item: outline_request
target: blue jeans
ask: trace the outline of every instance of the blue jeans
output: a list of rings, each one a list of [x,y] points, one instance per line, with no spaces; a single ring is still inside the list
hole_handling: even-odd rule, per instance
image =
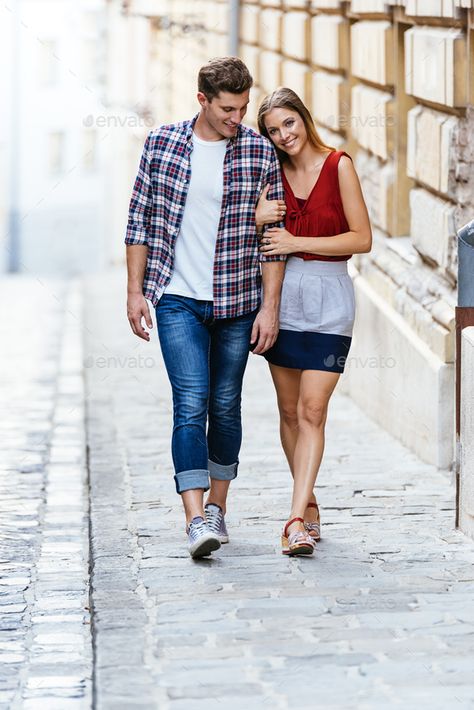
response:
[[[159,340],[173,395],[173,423],[172,450],[177,494],[192,489],[209,489],[209,477],[220,480],[232,480],[237,476],[238,460],[242,437],[241,416],[241,394],[243,377],[248,358],[251,332],[256,311],[236,318],[213,319],[213,303],[171,294],[163,294],[156,308],[156,314]]]

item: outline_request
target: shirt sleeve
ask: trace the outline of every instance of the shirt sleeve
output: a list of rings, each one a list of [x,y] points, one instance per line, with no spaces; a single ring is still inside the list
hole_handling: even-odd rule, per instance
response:
[[[147,245],[152,207],[152,189],[150,167],[150,158],[149,153],[150,133],[145,142],[139,166],[138,173],[135,180],[129,207],[127,228],[125,240],[125,244],[130,245]]]
[[[284,200],[284,189],[282,181],[280,164],[274,146],[269,146],[271,153],[269,166],[267,170],[263,184],[265,185],[270,184],[270,189],[267,198],[269,200]],[[260,252],[260,262],[281,261],[286,261],[286,255],[266,255]],[[265,227],[274,226],[284,228],[284,222],[280,221],[271,225],[269,224],[265,225]]]

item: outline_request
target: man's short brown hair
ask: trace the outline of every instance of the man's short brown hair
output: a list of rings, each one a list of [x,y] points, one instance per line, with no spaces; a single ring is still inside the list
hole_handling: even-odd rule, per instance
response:
[[[198,90],[204,94],[210,102],[222,91],[237,94],[241,94],[251,88],[253,80],[248,69],[241,59],[234,57],[225,57],[221,58],[214,58],[201,68],[198,75]]]

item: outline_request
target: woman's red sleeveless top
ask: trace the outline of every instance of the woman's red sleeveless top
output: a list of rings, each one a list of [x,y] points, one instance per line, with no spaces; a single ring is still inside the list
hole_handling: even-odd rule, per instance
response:
[[[295,196],[282,169],[287,211],[285,222],[285,229],[296,237],[300,236],[309,237],[326,237],[338,235],[350,231],[344,212],[339,188],[338,169],[339,160],[344,155],[350,158],[344,151],[332,151],[327,157],[322,167],[318,178],[309,196],[305,201]],[[306,260],[345,261],[350,259],[352,255],[325,256],[300,252],[291,254]]]

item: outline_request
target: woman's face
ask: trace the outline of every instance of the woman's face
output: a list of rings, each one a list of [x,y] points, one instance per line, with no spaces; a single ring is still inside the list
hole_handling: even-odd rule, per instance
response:
[[[267,131],[270,138],[277,148],[292,156],[297,155],[302,149],[307,141],[307,132],[303,121],[300,115],[295,111],[285,108],[274,108],[265,115],[264,120]]]

